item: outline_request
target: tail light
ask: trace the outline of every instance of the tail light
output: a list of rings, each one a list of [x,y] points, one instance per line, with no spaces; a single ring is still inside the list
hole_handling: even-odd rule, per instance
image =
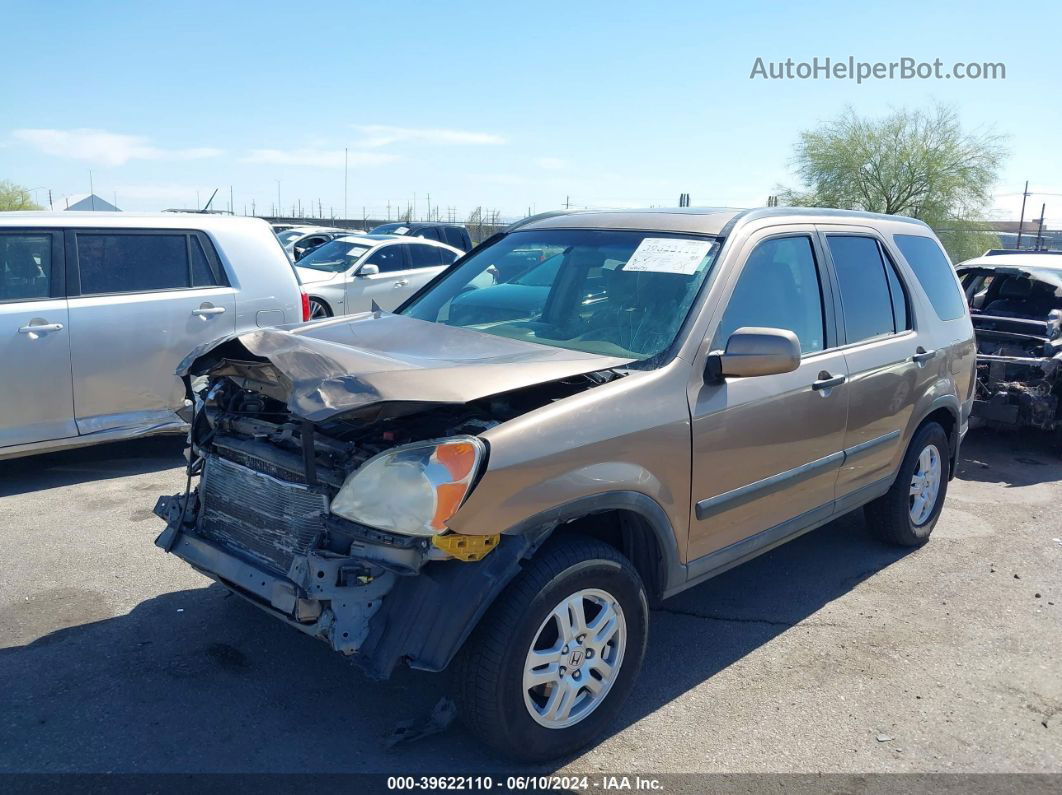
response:
[[[308,294],[305,292],[301,292],[302,322],[307,322],[311,319],[310,304],[310,300]]]

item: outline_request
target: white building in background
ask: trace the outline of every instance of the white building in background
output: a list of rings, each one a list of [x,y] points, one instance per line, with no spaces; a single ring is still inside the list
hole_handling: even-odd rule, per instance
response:
[[[95,194],[77,194],[64,197],[59,197],[53,200],[53,210],[86,211],[107,211],[111,212],[120,211],[119,208]]]

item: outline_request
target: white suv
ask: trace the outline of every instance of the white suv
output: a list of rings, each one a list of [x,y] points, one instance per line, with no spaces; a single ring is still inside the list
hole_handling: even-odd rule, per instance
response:
[[[0,213],[0,358],[6,375],[0,378],[0,459],[181,429],[186,425],[176,412],[185,406],[185,387],[175,373],[179,362],[197,346],[237,332],[301,321],[308,317],[308,305],[292,266],[268,224],[261,219],[192,214],[60,213]]]

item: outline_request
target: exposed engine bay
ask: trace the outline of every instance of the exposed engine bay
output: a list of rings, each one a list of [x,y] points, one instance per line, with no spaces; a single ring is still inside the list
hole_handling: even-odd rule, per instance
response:
[[[1031,268],[1013,266],[960,268],[959,273],[971,310],[978,351],[974,416],[996,427],[1031,427],[1047,431],[1062,430],[1062,265],[1057,268]]]
[[[494,587],[507,581],[535,539],[522,536],[457,536],[440,524],[434,533],[398,532],[345,517],[335,503],[368,462],[392,455],[443,448],[488,455],[479,434],[514,417],[623,376],[611,368],[568,375],[573,362],[563,363],[560,377],[461,402],[432,400],[424,388],[418,400],[405,400],[403,392],[367,400],[364,379],[343,385],[351,395],[352,410],[342,412],[338,387],[330,397],[330,410],[314,422],[294,410],[288,399],[298,383],[310,395],[310,371],[333,372],[340,366],[308,348],[279,363],[230,339],[189,361],[183,374],[195,405],[189,437],[188,487],[184,494],[160,498],[155,511],[168,525],[155,543],[243,597],[348,655],[355,655],[373,675],[386,676],[399,658],[432,670],[444,667],[468,616],[487,603]],[[448,608],[442,591],[457,587],[466,601]],[[454,480],[476,477],[471,465]],[[468,392],[491,390],[486,382]],[[459,495],[449,509],[459,509]]]

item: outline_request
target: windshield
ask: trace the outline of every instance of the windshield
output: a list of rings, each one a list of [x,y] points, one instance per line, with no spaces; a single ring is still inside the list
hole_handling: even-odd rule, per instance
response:
[[[297,261],[298,267],[330,272],[342,272],[351,269],[365,253],[370,250],[370,247],[337,239],[321,245]]]
[[[481,250],[450,271],[401,309],[399,313],[421,319],[551,346],[642,360],[661,354],[672,344],[715,260],[719,245],[714,239],[662,232],[564,229],[518,231]]]

